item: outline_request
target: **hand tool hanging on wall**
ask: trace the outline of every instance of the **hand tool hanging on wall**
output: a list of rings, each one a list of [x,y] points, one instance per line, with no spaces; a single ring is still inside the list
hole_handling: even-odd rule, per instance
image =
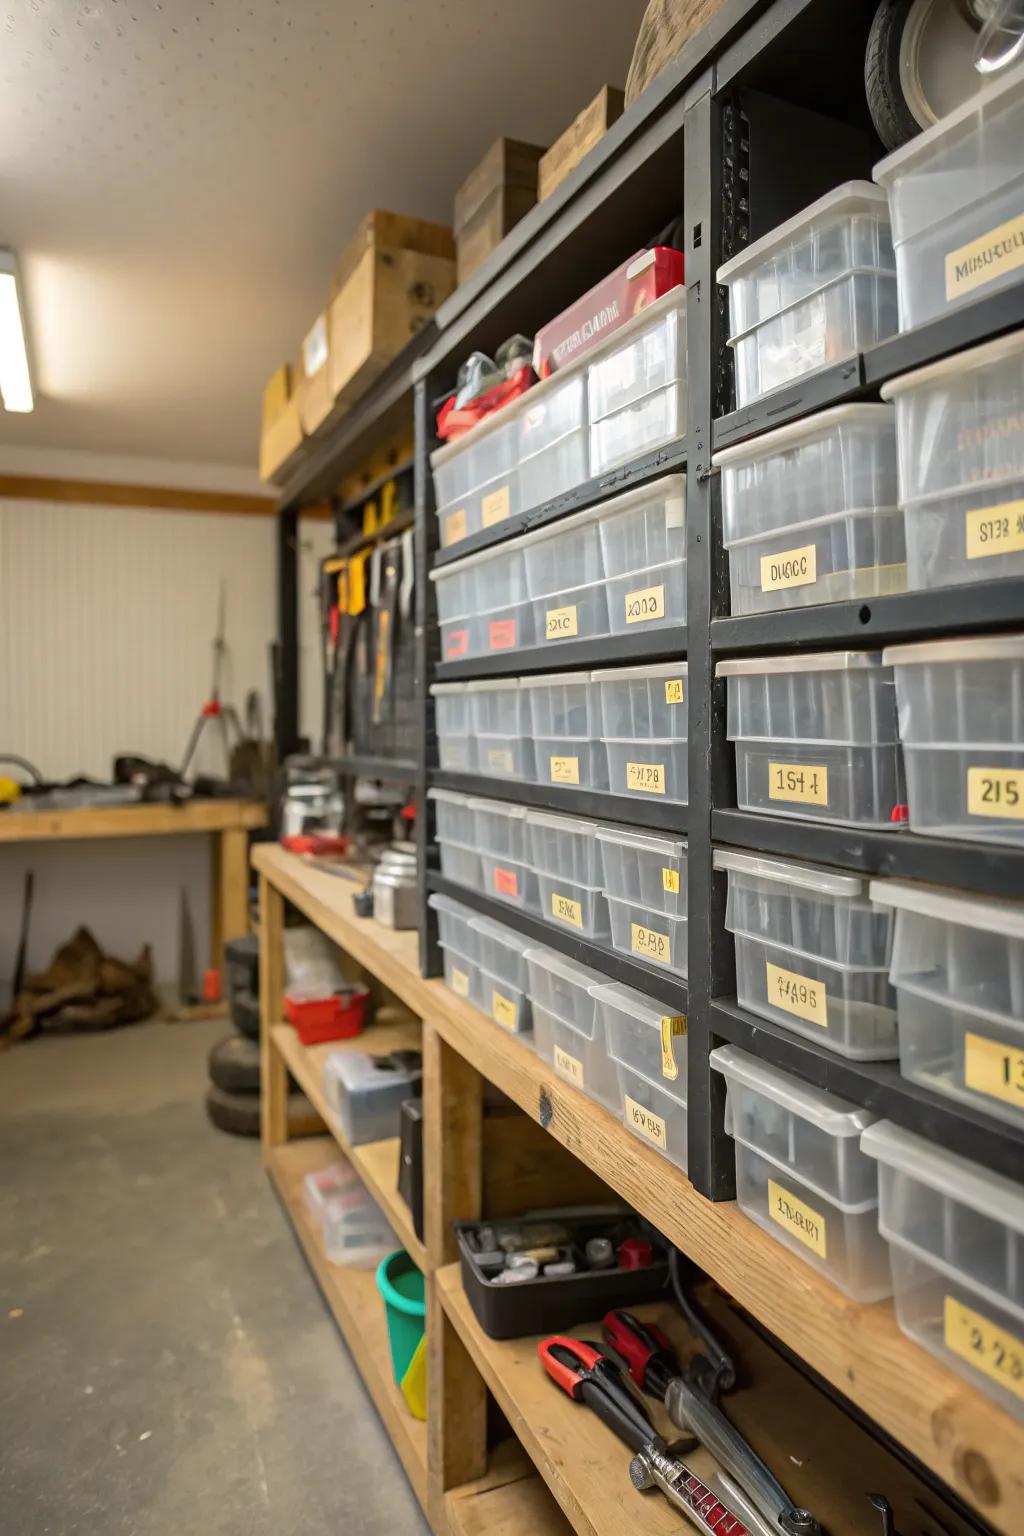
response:
[[[374,628],[374,667],[371,717],[374,724],[382,724],[386,714],[386,702],[392,686],[396,623],[398,617],[401,582],[401,541],[391,541],[375,549],[371,569],[371,600]]]

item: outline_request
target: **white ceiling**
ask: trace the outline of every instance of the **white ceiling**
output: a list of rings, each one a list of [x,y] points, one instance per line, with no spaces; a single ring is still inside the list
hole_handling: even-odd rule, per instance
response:
[[[290,355],[321,301],[336,256],[361,215],[374,205],[450,222],[453,190],[499,134],[549,143],[605,82],[623,85],[645,0],[215,0],[9,0],[0,17],[0,238],[21,256],[35,359],[38,405],[32,416],[0,415],[0,444],[251,466],[255,462],[260,390],[272,367]]]

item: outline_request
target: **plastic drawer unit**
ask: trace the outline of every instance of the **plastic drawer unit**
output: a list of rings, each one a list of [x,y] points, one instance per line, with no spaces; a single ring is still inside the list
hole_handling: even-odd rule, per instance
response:
[[[534,777],[534,760],[532,739],[530,735],[528,699],[517,679],[498,679],[466,683],[475,750],[476,771],[486,776],[532,781]]]
[[[613,948],[625,954],[639,956],[684,977],[687,972],[687,920],[686,843],[680,839],[604,827],[596,833],[603,860],[604,884],[610,916]]]
[[[1020,1420],[1024,1421],[1024,1192],[1020,1184],[985,1169],[885,1120],[866,1129],[861,1146],[879,1164],[880,1228],[890,1245],[896,1316],[903,1332]]]
[[[586,382],[582,369],[561,371],[530,389],[514,406],[518,430],[518,467],[520,507],[525,511],[546,503],[584,483],[589,477],[589,454],[587,432]]]
[[[714,869],[728,871],[726,928],[734,935],[737,995],[740,1006],[854,1060],[882,1060],[896,1058],[896,999],[889,981],[892,923],[889,912],[871,907],[866,877],[723,849],[714,850]]]
[[[527,598],[523,552],[514,541],[505,546],[471,555],[430,571],[430,579],[435,582],[442,661],[450,661],[516,649],[533,643],[532,605]]]
[[[462,437],[432,452],[431,461],[442,547],[451,546],[510,516],[520,508],[518,468],[518,425],[513,408],[507,407],[486,418]]]
[[[466,847],[476,847],[476,831],[471,797],[457,792],[433,788],[428,790],[427,797],[434,805],[436,822],[436,836],[439,841],[451,841]]]
[[[634,1134],[658,1148],[670,1161],[685,1171],[687,1167],[686,1016],[668,1014],[662,1006],[621,983],[599,987],[595,993],[599,1014],[607,1034],[609,1059],[616,1065],[623,1121]]]
[[[897,732],[895,693],[891,668],[883,666],[881,652],[827,652],[802,655],[736,659],[718,663],[715,675],[728,678],[727,735],[735,744],[738,808],[789,817],[892,829],[903,817],[903,775]]]
[[[529,1000],[527,994],[528,971],[524,956],[531,942],[509,927],[486,918],[472,917],[470,925],[477,941],[479,962],[477,1000],[480,1006],[495,1022],[516,1033],[526,1033],[531,1028]]]
[[[603,636],[610,631],[599,521],[606,508],[599,506],[532,531],[519,540],[525,559],[527,588],[533,603],[533,626],[537,644]]]
[[[627,634],[685,624],[686,612],[685,474],[671,475],[627,493],[602,505],[599,527],[605,577],[609,629],[612,634]]]
[[[898,278],[900,328],[905,331],[937,317],[950,309],[1020,281],[1024,264],[1024,163],[1020,154],[1024,136],[1024,69],[1018,67],[999,76],[993,83],[878,164],[872,174],[888,193]]]
[[[602,888],[600,854],[597,842],[597,823],[545,812],[527,811],[526,826],[530,858],[537,875],[541,915],[555,926],[572,928],[590,940],[607,940],[609,936],[608,910]]]
[[[865,181],[853,181],[840,186],[743,250],[718,270],[717,280],[728,287],[737,406],[743,406],[810,373],[853,356],[897,330],[897,304],[895,264],[886,198],[880,189]]]
[[[458,772],[473,772],[476,768],[476,744],[472,726],[471,706],[467,691],[469,685],[464,683],[431,684],[430,692],[435,708],[435,727],[437,736],[439,765],[442,769]]]
[[[894,414],[886,405],[852,403],[808,417],[717,453],[712,461],[722,473],[723,542],[729,553],[731,612],[737,615],[834,601],[866,598],[903,590],[907,584],[904,523],[897,496]]]
[[[526,853],[525,808],[504,802],[473,798],[471,804],[474,816],[475,838],[481,865],[481,882],[479,888],[485,893],[518,907],[536,911],[538,907],[537,879]]]
[[[484,886],[480,851],[474,846],[460,843],[453,840],[438,836],[437,841],[440,854],[441,872],[443,876],[472,891],[483,891]]]
[[[901,1072],[905,1077],[937,1092],[975,1105],[979,1110],[1020,1127],[1024,1125],[1024,905],[965,895],[942,889],[877,880],[871,884],[871,896],[881,909],[895,912],[895,934],[890,977],[896,990]]]
[[[857,1302],[878,1301],[891,1293],[888,1253],[878,1230],[878,1183],[876,1166],[860,1147],[860,1136],[875,1117],[833,1095],[812,1087],[731,1045],[712,1050],[710,1062],[725,1078],[727,1086],[725,1129],[735,1140],[737,1201],[746,1216]]]
[[[599,1015],[595,996],[606,978],[549,950],[530,948],[525,955],[529,969],[535,1051],[550,1064],[560,1076],[615,1113],[619,1110],[618,1084],[613,1064],[608,1059],[604,1023]]]
[[[908,585],[914,590],[1024,575],[1024,364],[1024,331],[1019,331],[887,382],[881,392],[895,404],[898,458],[899,498],[905,521]]]
[[[442,894],[433,894],[428,899],[428,904],[437,914],[439,944],[443,951],[444,965],[444,978],[447,986],[460,997],[477,1001],[479,996],[477,987],[479,943],[469,924],[475,915],[470,909]]]
[[[682,437],[686,429],[686,292],[681,285],[646,307],[589,355],[588,380],[590,427],[590,472],[595,478],[608,470]]]
[[[893,668],[906,776],[911,829],[923,834],[1024,845],[1024,634],[937,642],[887,648],[882,659]]]
[[[587,673],[559,673],[524,680],[523,687],[529,697],[537,779],[542,783],[600,789],[608,788],[607,758],[599,726],[597,693]]]
[[[591,677],[600,697],[601,737],[607,752],[608,783],[612,793],[686,803],[688,792],[686,681],[687,665],[683,661],[595,671]]]

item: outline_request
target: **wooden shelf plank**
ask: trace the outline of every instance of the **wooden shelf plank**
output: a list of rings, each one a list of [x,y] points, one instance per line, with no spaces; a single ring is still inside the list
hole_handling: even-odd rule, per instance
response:
[[[267,1167],[311,1267],[418,1498],[425,1510],[427,1502],[427,1425],[412,1416],[392,1375],[384,1305],[377,1288],[374,1272],[335,1265],[324,1254],[319,1233],[306,1208],[302,1186],[304,1176],[330,1160],[334,1146],[328,1137],[303,1139],[271,1149]]]
[[[109,838],[216,832],[234,829],[255,829],[267,826],[266,806],[259,802],[211,799],[189,801],[182,805],[146,804],[100,807],[86,807],[63,811],[7,811],[0,814],[0,843]]]
[[[572,1528],[517,1440],[504,1441],[492,1454],[487,1474],[483,1478],[450,1491],[445,1497],[445,1512],[450,1536],[569,1536]]]

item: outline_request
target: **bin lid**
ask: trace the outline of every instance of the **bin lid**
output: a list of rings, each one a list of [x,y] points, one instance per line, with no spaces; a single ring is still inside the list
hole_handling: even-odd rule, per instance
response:
[[[865,1129],[861,1139],[861,1150],[867,1155],[907,1175],[928,1187],[979,1212],[1001,1225],[1024,1235],[1024,1190],[1019,1183],[976,1164],[886,1120],[880,1120]]]
[[[644,678],[678,678],[687,675],[687,661],[681,660],[674,662],[648,664],[619,668],[604,669],[592,672],[589,677],[595,682],[612,682],[638,680]]]
[[[532,943],[530,939],[507,925],[483,916],[471,916],[469,925],[473,931],[481,933],[522,956]]]
[[[446,683],[435,683],[430,685],[430,692],[432,696],[441,695],[447,695],[466,692],[470,685],[463,682],[450,682]]]
[[[553,813],[531,810],[526,810],[526,825],[535,825],[566,833],[575,833],[591,837],[598,831],[598,824],[594,821]]]
[[[432,569],[428,572],[430,579],[435,581],[447,579],[461,574],[471,568],[494,561],[513,561],[521,557],[518,544],[505,543],[470,554],[460,559]]]
[[[952,639],[886,647],[882,653],[884,665],[942,664],[964,661],[1013,661],[1024,660],[1024,634],[969,637],[962,639]]]
[[[849,1103],[836,1095],[803,1083],[800,1079],[761,1061],[756,1057],[731,1044],[713,1049],[709,1058],[712,1067],[723,1074],[728,1082],[736,1081],[775,1102],[834,1138],[857,1136],[877,1118],[868,1111]]]
[[[463,685],[470,692],[509,691],[519,690],[521,683],[518,678],[476,679]]]
[[[749,874],[785,885],[813,891],[821,895],[851,897],[864,895],[869,887],[867,877],[844,873],[821,866],[792,863],[785,860],[768,858],[732,849],[715,848],[713,852],[713,868]]]
[[[522,685],[527,688],[534,687],[550,687],[564,685],[576,685],[583,686],[588,684],[592,676],[583,670],[582,672],[564,672],[534,676],[522,679]]]
[[[519,548],[539,542],[597,519],[604,523],[629,512],[634,506],[676,498],[682,499],[685,494],[685,473],[676,473],[632,489],[616,497],[598,502],[595,506],[568,517],[555,518],[550,522],[523,535],[516,541]],[[681,501],[678,521],[670,526],[684,527],[683,506]],[[592,582],[578,585],[596,585]]]
[[[1019,940],[1024,938],[1024,904],[998,900],[935,887],[875,879],[871,881],[869,891],[872,902],[958,925]]]
[[[599,842],[634,848],[659,855],[664,858],[683,858],[687,852],[687,844],[686,840],[610,827],[600,827],[597,832],[597,838]]]
[[[504,816],[510,819],[523,820],[526,815],[526,807],[517,804],[481,797],[470,797],[468,803],[471,810]]]
[[[602,973],[582,965],[552,950],[539,946],[532,946],[524,951],[524,957],[528,964],[532,964],[574,985],[589,991],[599,986],[605,979]]]
[[[716,677],[723,677],[837,670],[850,670],[880,668],[883,664],[881,651],[867,652],[836,651],[832,652],[789,654],[781,656],[743,657],[719,662],[716,667]]]
[[[433,893],[428,898],[428,904],[431,908],[468,920],[475,915],[472,909],[442,893]]]
[[[881,188],[866,180],[851,180],[832,190],[751,244],[717,269],[717,282],[726,284],[760,263],[775,251],[788,243],[806,227],[822,217],[864,214],[889,222],[887,196]]]
[[[997,76],[995,81],[877,163],[872,171],[873,179],[883,187],[891,185],[900,176],[914,169],[917,162],[930,159],[933,146],[945,139],[955,137],[958,129],[970,131],[972,119],[986,117],[994,107],[997,111],[1004,96],[1011,105],[1024,80],[1024,65]]]
[[[711,459],[714,467],[729,466],[761,461],[778,453],[789,451],[807,442],[813,441],[844,425],[876,426],[882,428],[893,423],[894,415],[892,408],[882,404],[867,402],[851,402],[805,417],[716,452]]]
[[[686,1016],[670,1009],[636,990],[622,983],[607,983],[594,989],[595,999],[631,1016],[640,1023],[660,1031],[664,1019],[682,1019],[685,1025]]]
[[[884,400],[890,400],[904,393],[959,377],[975,370],[994,366],[1024,350],[1024,330],[1018,330],[890,379],[881,386],[880,392]]]
[[[471,807],[471,798],[464,793],[438,788],[430,788],[427,793],[427,798],[466,807]]]

